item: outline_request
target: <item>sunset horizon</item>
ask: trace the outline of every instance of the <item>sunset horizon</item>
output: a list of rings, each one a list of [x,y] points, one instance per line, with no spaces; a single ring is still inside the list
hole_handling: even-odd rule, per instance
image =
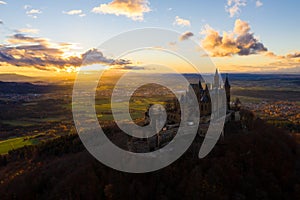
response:
[[[0,200],[21,199],[42,199],[157,200],[191,200],[195,199],[212,200],[300,200],[300,11],[300,1],[292,0],[192,0],[186,1],[138,0],[0,0]]]
[[[134,0],[129,3],[116,0],[111,2],[88,2],[83,5],[79,2],[73,4],[69,7],[67,1],[60,4],[54,0],[50,5],[46,2],[42,4],[29,1],[25,3],[1,1],[0,8],[1,12],[0,19],[1,42],[0,57],[0,73],[17,73],[23,75],[40,76],[74,76],[79,69],[84,58],[88,53],[99,54],[99,64],[113,67],[115,63],[109,63],[116,55],[105,55],[105,49],[97,49],[101,44],[111,38],[128,31],[150,27],[172,30],[182,35],[176,40],[171,41],[167,44],[161,44],[161,48],[178,53],[178,45],[191,39],[198,47],[189,51],[200,51],[196,48],[202,48],[203,53],[199,52],[199,56],[207,55],[222,73],[300,73],[299,64],[300,60],[299,40],[296,40],[299,27],[292,24],[297,24],[297,17],[290,18],[289,16],[297,6],[285,2],[251,1],[247,2],[243,0],[235,1],[229,0],[215,4],[205,1],[197,3],[199,11],[192,7],[185,6],[175,3],[159,3],[155,1]],[[147,56],[145,54],[143,59],[128,57],[128,62],[117,64],[119,68],[144,64]],[[184,66],[176,66],[183,73],[192,73]],[[282,9],[281,15],[277,15],[274,8]],[[20,17],[18,21],[11,20],[16,17]],[[170,67],[174,67],[174,63],[169,62]],[[264,24],[268,24],[268,28],[264,29]],[[278,21],[275,26],[271,21]],[[214,11],[219,15],[213,15]],[[157,20],[163,16],[163,20]],[[107,26],[111,28],[102,29]],[[278,34],[269,34],[273,32]]]

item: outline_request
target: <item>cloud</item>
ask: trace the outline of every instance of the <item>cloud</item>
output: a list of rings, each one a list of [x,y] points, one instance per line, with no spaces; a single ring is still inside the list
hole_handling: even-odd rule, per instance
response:
[[[4,24],[4,23],[1,19],[0,21],[0,25]]]
[[[37,9],[30,9],[32,10],[27,10],[26,12],[27,16],[31,17],[35,19],[37,18],[37,15],[42,13],[42,11]],[[27,9],[29,8],[31,8],[27,6],[23,7]]]
[[[248,22],[240,20],[241,19],[237,19],[235,22],[234,31],[234,33],[241,35],[245,34],[249,32],[251,28]]]
[[[234,16],[239,14],[241,11],[241,9],[239,8],[246,6],[247,4],[246,0],[227,0],[227,5],[225,7],[226,13],[227,11],[230,15],[230,17],[234,17]]]
[[[183,41],[188,39],[193,36],[195,35],[191,32],[187,31],[188,32],[184,32],[181,36],[180,34],[179,41]]]
[[[43,12],[37,9],[32,9],[30,10],[25,13],[29,15],[32,14],[40,14]]]
[[[264,55],[271,58],[278,59],[283,59],[290,60],[290,61],[297,58],[300,58],[300,52],[298,51],[292,52],[285,55],[278,55],[273,52],[269,51],[264,54]],[[300,62],[300,59],[299,60]]]
[[[24,5],[23,9],[24,8],[26,10],[32,7],[30,6],[32,5]]]
[[[295,51],[297,52],[287,54],[286,57],[289,58],[300,58],[300,52],[299,51]]]
[[[121,59],[116,60],[111,58],[106,58],[103,54],[102,52],[97,49],[91,49],[89,50],[83,54],[81,56],[83,63],[81,64],[86,65],[88,65],[100,63],[108,65],[126,65],[131,64],[131,62],[127,60]]]
[[[256,3],[256,7],[260,7],[264,5],[263,4],[260,0],[257,0]]]
[[[21,44],[38,43],[40,44],[47,45],[49,44],[48,40],[44,38],[38,38],[26,36],[23,34],[16,34],[8,38],[8,40],[7,40],[9,43],[10,44],[16,45]]]
[[[0,1],[0,5],[5,5],[8,4],[4,1]]]
[[[270,62],[261,67],[263,68],[270,67],[272,67],[273,72],[296,72],[294,73],[298,72],[299,74],[300,60],[300,52],[298,51],[292,52],[285,55],[278,55],[273,52],[269,51],[268,52],[264,52],[266,53],[262,54],[274,60]]]
[[[39,29],[23,28],[25,29],[19,29],[15,32],[19,33],[23,33],[38,34],[39,33]]]
[[[66,70],[66,71],[70,68],[74,68],[78,67],[82,65],[82,63],[86,65],[90,64],[94,64],[98,63],[110,66],[127,65],[132,63],[127,60],[121,59],[117,60],[110,58],[106,58],[101,51],[96,49],[92,49],[78,56],[66,56],[67,52],[73,44],[65,43],[53,43],[48,40],[49,39],[33,37],[26,36],[22,34],[15,34],[8,39],[8,44],[0,45],[0,66],[4,66],[11,65],[21,67],[33,67],[37,69],[44,70]]]
[[[82,12],[82,10],[69,10],[71,11],[66,11],[68,12],[64,11],[62,12],[63,14],[72,15],[80,15],[78,16],[84,15]]]
[[[125,66],[117,67],[113,68],[115,69],[122,70],[131,70],[129,71],[136,70],[146,70],[146,68],[141,66],[126,65]]]
[[[184,26],[191,26],[191,24],[189,20],[181,18],[178,16],[175,17],[175,22],[174,20],[173,25]]]
[[[224,31],[222,35],[217,31],[212,28],[208,25],[206,25],[201,33],[205,35],[205,38],[201,42],[203,48],[209,52],[211,56],[216,57],[220,57],[238,55],[245,55],[256,54],[262,52],[266,52],[267,48],[255,38],[253,33],[250,32],[250,27],[248,23],[239,19],[235,21],[235,26],[233,31],[227,32]]]
[[[151,10],[149,6],[149,2],[146,0],[113,0],[113,1],[107,4],[102,4],[97,7],[92,8],[92,12],[96,13],[109,14],[113,14],[117,16],[123,15],[135,21],[143,21],[144,19],[144,13],[150,12]]]

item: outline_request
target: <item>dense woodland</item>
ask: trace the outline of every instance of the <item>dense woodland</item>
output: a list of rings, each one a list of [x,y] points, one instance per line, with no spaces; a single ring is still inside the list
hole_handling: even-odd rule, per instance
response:
[[[134,174],[119,172],[103,165],[96,160],[86,151],[77,135],[68,135],[34,146],[29,146],[16,150],[10,151],[8,155],[1,157],[0,177],[1,183],[0,189],[1,199],[234,199],[238,200],[247,199],[300,199],[300,153],[299,146],[289,134],[258,119],[251,113],[247,111],[242,111],[242,122],[231,122],[225,125],[225,139],[219,141],[211,153],[203,159],[198,159],[197,154],[203,139],[197,137],[187,152],[179,159],[168,167],[155,172],[143,174]],[[109,134],[114,134],[115,130],[111,128]]]

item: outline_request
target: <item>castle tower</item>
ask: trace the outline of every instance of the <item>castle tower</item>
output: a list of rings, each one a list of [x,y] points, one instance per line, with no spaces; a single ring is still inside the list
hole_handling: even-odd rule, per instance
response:
[[[199,84],[198,82],[200,90],[201,94],[202,94],[204,90],[202,84],[200,80],[199,79]]]
[[[220,79],[219,75],[218,70],[217,68],[214,76],[213,87],[214,88],[219,88],[220,86]]]
[[[203,92],[202,96],[200,100],[200,115],[203,116],[211,114],[211,100],[210,96],[209,87],[206,83],[205,85],[205,88]]]
[[[225,84],[224,84],[226,95],[227,106],[227,110],[231,109],[230,108],[230,90],[231,86],[230,86],[228,78],[228,74],[226,74]]]

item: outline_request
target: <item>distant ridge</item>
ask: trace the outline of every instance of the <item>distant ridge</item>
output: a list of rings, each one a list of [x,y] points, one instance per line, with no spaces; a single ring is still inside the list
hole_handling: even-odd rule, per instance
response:
[[[31,82],[39,80],[37,78],[23,75],[21,75],[14,73],[2,73],[4,74],[0,74],[0,81],[9,82]]]
[[[0,94],[40,94],[47,93],[53,91],[56,87],[57,86],[43,85],[36,85],[31,83],[25,82],[4,82],[0,81]]]

